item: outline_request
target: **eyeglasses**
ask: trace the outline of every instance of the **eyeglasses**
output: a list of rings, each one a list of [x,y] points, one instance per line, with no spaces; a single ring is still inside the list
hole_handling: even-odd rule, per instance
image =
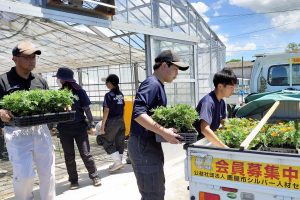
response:
[[[16,57],[21,57],[27,60],[37,59],[39,57],[35,55],[35,54],[33,55],[25,55],[27,56],[23,55],[19,55]]]

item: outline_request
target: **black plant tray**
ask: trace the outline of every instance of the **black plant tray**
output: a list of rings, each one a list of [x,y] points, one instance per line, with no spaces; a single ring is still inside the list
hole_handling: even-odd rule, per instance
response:
[[[296,154],[300,154],[300,149],[283,148],[279,148],[271,147],[260,146],[257,150],[262,151],[276,152],[283,153],[289,153]]]
[[[199,134],[195,133],[178,133],[179,135],[183,137],[184,138],[179,140],[183,143],[191,144],[196,142],[197,140],[197,135]],[[157,134],[155,134],[156,140],[156,142],[166,142],[166,140],[161,136]]]
[[[13,117],[13,119],[6,125],[22,127],[28,126],[31,126],[43,124],[54,123],[62,122],[73,121],[75,118],[75,111],[71,111],[67,112],[49,113],[44,114],[28,116],[17,117]]]

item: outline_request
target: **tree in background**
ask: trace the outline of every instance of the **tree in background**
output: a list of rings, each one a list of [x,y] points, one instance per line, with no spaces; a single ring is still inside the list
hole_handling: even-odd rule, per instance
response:
[[[288,53],[293,53],[291,52],[295,53],[300,52],[300,43],[298,44],[294,42],[290,43],[287,45],[287,47],[285,51]]]
[[[228,61],[225,63],[236,62],[240,62],[242,60],[240,59],[232,59]]]

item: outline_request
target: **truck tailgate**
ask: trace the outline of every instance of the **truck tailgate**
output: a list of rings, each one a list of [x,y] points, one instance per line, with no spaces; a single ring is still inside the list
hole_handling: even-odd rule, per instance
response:
[[[190,194],[196,196],[200,197],[195,199],[201,199],[199,192],[205,190],[205,187],[211,191],[212,188],[215,192],[222,187],[229,187],[239,190],[239,196],[235,199],[248,199],[241,197],[241,191],[249,192],[255,196],[258,196],[254,199],[300,199],[300,155],[296,154],[274,153],[270,152],[252,151],[248,150],[244,151],[240,151],[236,149],[223,149],[206,146],[200,145],[191,145],[187,146],[187,156],[185,162],[186,178],[190,183]],[[222,194],[225,192],[216,192]]]

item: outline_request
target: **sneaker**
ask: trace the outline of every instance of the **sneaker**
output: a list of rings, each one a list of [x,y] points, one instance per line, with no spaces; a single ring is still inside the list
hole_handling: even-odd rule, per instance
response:
[[[0,176],[4,176],[8,171],[3,169],[0,169]]]
[[[109,165],[108,169],[112,169],[113,165],[114,167],[114,162],[113,164]],[[123,163],[122,168],[124,168],[124,164]]]
[[[92,179],[94,187],[95,186],[100,186],[101,184],[101,179],[99,177],[95,177],[97,178]]]
[[[78,182],[71,182],[70,185],[70,189],[73,190],[80,188],[79,187],[79,186]]]
[[[110,167],[109,172],[114,172],[122,168],[123,168],[123,164],[120,162],[115,162],[111,168]]]

